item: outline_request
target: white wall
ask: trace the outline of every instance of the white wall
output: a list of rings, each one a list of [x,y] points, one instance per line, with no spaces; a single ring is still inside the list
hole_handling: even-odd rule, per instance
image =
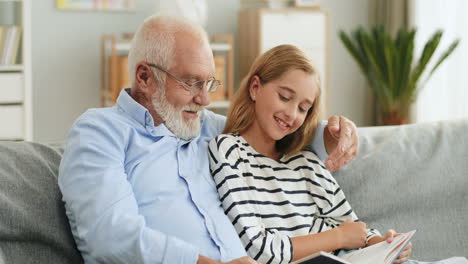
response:
[[[356,63],[344,46],[338,36],[339,30],[343,30],[348,33],[361,25],[367,28],[369,25],[369,4],[371,0],[355,0],[351,1],[335,0],[321,1],[321,6],[329,10],[331,18],[330,37],[331,48],[330,52],[330,106],[331,114],[336,115],[343,115],[351,119],[359,126],[371,125],[373,120],[372,105],[369,105],[370,90],[369,90],[364,76],[360,71]]]
[[[62,11],[55,8],[54,0],[45,4],[41,1],[32,1],[32,48],[33,100],[34,140],[41,141],[57,141],[64,140],[69,129],[75,119],[88,108],[100,106],[100,86],[101,34],[109,33],[133,32],[146,16],[150,14],[155,9],[153,1],[139,1],[137,12],[103,12],[81,11]]]
[[[61,11],[56,9],[52,0],[46,5],[40,1],[32,1],[32,50],[34,121],[34,141],[57,141],[64,140],[69,129],[75,119],[87,109],[100,106],[100,42],[102,33],[110,33],[133,32],[141,22],[155,10],[158,0],[139,0],[137,10],[133,12],[105,12]],[[369,0],[355,0],[351,1],[335,0],[322,1],[322,6],[330,10],[331,16],[331,62],[330,66],[331,110],[333,114],[345,115],[355,121],[357,125],[367,125],[370,121],[366,106],[366,87],[365,82],[355,63],[340,42],[337,36],[338,29],[351,30],[359,24],[368,25]],[[210,34],[217,33],[230,33],[237,34],[237,13],[240,7],[239,0],[208,0],[208,17],[207,30]]]

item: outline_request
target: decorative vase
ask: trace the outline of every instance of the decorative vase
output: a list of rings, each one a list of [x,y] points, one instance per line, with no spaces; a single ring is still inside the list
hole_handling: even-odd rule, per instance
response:
[[[402,115],[398,110],[394,110],[390,112],[381,112],[380,115],[380,124],[383,125],[399,125],[408,124],[408,117],[404,115]]]

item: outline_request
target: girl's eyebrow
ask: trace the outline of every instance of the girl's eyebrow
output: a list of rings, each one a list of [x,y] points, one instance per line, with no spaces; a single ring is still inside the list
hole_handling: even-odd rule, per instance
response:
[[[282,88],[280,89],[285,90],[293,94],[296,94],[296,92],[292,89],[290,87],[284,86],[279,86],[279,88]]]
[[[291,93],[295,95],[296,93],[292,88],[285,86],[280,85],[279,88],[286,91]],[[314,103],[311,100],[307,99],[305,99],[306,102],[312,105]]]

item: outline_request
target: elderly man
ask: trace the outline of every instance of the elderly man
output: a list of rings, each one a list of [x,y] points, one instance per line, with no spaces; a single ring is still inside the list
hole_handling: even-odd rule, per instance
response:
[[[207,35],[202,28],[180,18],[165,16],[152,16],[136,32],[129,55],[129,72],[131,77],[132,89],[123,89],[114,107],[88,110],[75,122],[69,134],[59,174],[59,184],[74,237],[86,263],[220,263],[219,261],[233,263],[255,263],[246,253],[232,225],[223,212],[214,183],[209,172],[208,152],[207,145],[212,138],[221,133],[226,119],[203,108],[209,104],[208,92],[215,90],[220,83],[214,79],[214,62]],[[315,150],[326,156],[323,140],[330,155],[326,165],[331,169],[337,169],[354,157],[357,149],[357,138],[354,124],[343,117],[331,117],[327,126],[323,125],[316,139]]]

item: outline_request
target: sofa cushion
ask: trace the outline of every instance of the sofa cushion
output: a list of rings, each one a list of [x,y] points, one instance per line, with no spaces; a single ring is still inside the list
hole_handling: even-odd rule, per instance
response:
[[[358,133],[360,137],[361,147],[357,158],[334,175],[359,217],[371,227],[377,228],[384,234],[390,227],[402,232],[417,229],[413,244],[413,258],[420,260],[435,260],[457,255],[468,256],[468,176],[468,118],[459,120],[434,122],[393,127],[359,128]]]
[[[58,167],[61,159],[61,149],[32,142],[0,142],[0,263],[79,263],[83,262],[74,242],[65,212],[61,194],[57,184]]]

